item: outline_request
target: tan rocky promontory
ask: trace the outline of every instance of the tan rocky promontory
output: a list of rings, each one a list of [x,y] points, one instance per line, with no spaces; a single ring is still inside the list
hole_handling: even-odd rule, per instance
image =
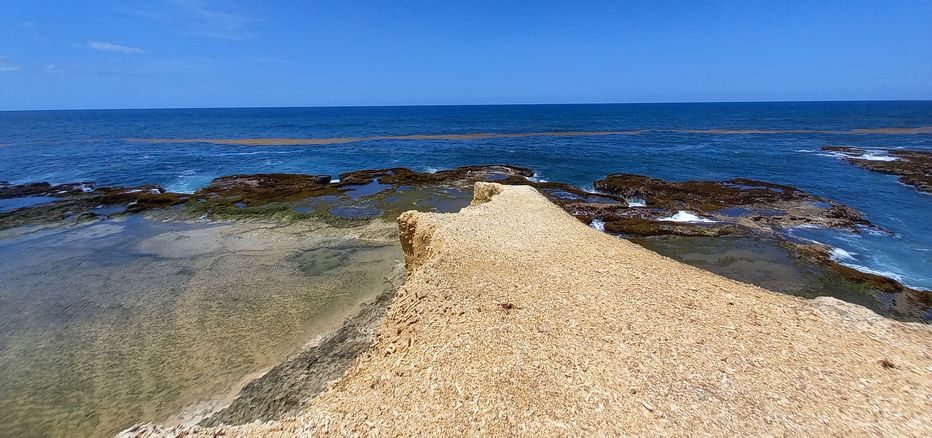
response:
[[[861,307],[826,298],[806,300],[743,284],[688,266],[590,228],[549,202],[532,187],[477,183],[474,205],[456,214],[406,213],[398,219],[408,268],[407,282],[399,291],[371,348],[326,392],[308,402],[302,414],[277,422],[218,428],[164,428],[147,424],[128,430],[124,435],[205,436],[294,436],[302,433],[410,436],[481,435],[485,436],[622,435],[840,435],[932,436],[932,327],[882,318]]]

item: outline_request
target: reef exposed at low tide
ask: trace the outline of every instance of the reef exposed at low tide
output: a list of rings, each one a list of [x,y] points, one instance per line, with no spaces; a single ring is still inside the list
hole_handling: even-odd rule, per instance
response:
[[[899,176],[899,181],[904,184],[912,186],[925,193],[932,193],[932,152],[925,151],[885,148],[881,149],[869,149],[847,146],[824,146],[821,150],[832,153],[840,154],[848,163],[870,170]]]
[[[40,197],[45,202],[0,212],[0,230],[26,224],[95,220],[110,215],[135,213],[176,206],[175,217],[224,220],[247,218],[298,220],[312,218],[340,226],[350,226],[375,219],[393,220],[405,211],[455,212],[469,204],[474,182],[495,182],[507,185],[531,185],[580,221],[621,237],[650,238],[669,236],[692,237],[743,237],[768,240],[790,249],[800,259],[836,272],[846,279],[883,293],[902,294],[919,309],[914,316],[926,320],[932,313],[931,293],[910,288],[893,279],[855,269],[834,258],[831,247],[793,238],[788,231],[800,226],[845,230],[852,233],[885,232],[862,217],[855,209],[786,185],[741,178],[724,181],[696,181],[674,182],[635,174],[615,173],[594,182],[594,193],[565,183],[537,181],[532,169],[507,165],[484,165],[421,173],[407,168],[368,169],[344,173],[335,178],[328,175],[290,174],[254,174],[221,176],[193,194],[170,193],[158,186],[122,187],[97,187],[90,182],[54,186],[42,183],[18,186],[0,185],[0,199],[26,200]]]

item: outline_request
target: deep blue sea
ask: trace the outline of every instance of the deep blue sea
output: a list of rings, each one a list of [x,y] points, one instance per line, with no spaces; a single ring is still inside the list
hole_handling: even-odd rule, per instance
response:
[[[932,134],[855,134],[836,132],[854,129],[932,127],[932,101],[917,102],[841,102],[561,105],[127,110],[0,112],[0,180],[15,183],[46,181],[58,183],[91,180],[103,185],[161,184],[170,190],[189,192],[205,185],[214,177],[236,173],[293,172],[336,175],[349,170],[402,166],[425,171],[472,164],[506,163],[534,168],[541,178],[591,188],[593,180],[615,172],[637,173],[671,180],[749,178],[791,185],[860,209],[870,221],[895,233],[891,236],[870,233],[850,234],[835,231],[799,230],[797,235],[840,247],[852,255],[845,263],[893,276],[914,287],[932,290],[932,197],[897,182],[897,177],[860,169],[817,149],[829,145],[932,150]],[[639,135],[553,136],[459,140],[377,140],[341,144],[265,146],[200,143],[141,143],[126,140],[132,138],[212,139],[311,138],[573,131],[620,131],[647,130]],[[800,133],[690,133],[676,130],[837,131]]]

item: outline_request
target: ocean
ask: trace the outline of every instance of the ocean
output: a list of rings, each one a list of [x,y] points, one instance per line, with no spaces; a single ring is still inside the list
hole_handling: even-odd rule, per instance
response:
[[[200,109],[0,112],[0,183],[96,181],[98,187],[158,184],[171,191],[191,193],[223,175],[283,172],[338,176],[352,170],[399,167],[428,172],[467,165],[508,164],[534,169],[534,179],[572,184],[593,191],[593,181],[612,173],[634,173],[674,181],[748,178],[792,186],[850,206],[887,232],[866,228],[860,232],[804,227],[782,230],[785,237],[830,244],[836,262],[893,278],[913,288],[932,290],[932,197],[887,175],[854,166],[822,146],[932,150],[932,129],[909,130],[932,126],[932,102],[809,102],[805,103],[763,103]],[[141,421],[189,425],[226,404],[248,380],[276,365],[357,311],[361,304],[392,289],[402,258],[393,222],[383,221],[363,227],[323,227],[313,221],[197,220],[165,210],[152,210],[149,215],[107,216],[124,210],[120,205],[93,209],[104,218],[65,226],[0,228],[0,430],[15,436],[109,436]],[[790,250],[766,239],[717,237],[632,239],[643,246],[698,267],[768,288],[805,297],[828,295],[865,306],[887,316],[932,321],[928,308],[889,293],[868,291],[797,260]],[[450,187],[413,190],[408,186],[383,199],[385,204],[453,212],[468,204],[472,194]],[[0,214],[58,199],[36,196],[0,199]],[[375,182],[345,192],[354,200],[388,186]],[[891,159],[885,153],[867,151],[865,157]],[[337,202],[338,196],[322,196],[313,202]],[[356,215],[370,210],[341,206]]]
[[[902,134],[887,129],[932,126],[932,101],[899,102],[822,102],[451,106],[118,110],[0,112],[0,180],[12,183],[94,181],[100,185],[160,184],[170,191],[191,192],[210,183],[212,178],[229,174],[287,172],[337,175],[345,171],[402,166],[425,172],[465,165],[500,163],[531,167],[542,180],[565,182],[591,190],[593,181],[611,173],[637,173],[670,180],[749,178],[790,185],[853,207],[893,235],[799,230],[799,237],[829,244],[846,252],[845,263],[864,271],[882,273],[915,288],[932,290],[932,203],[929,196],[897,182],[897,177],[857,168],[818,148],[831,145],[932,150],[932,134]],[[331,139],[314,144],[267,144],[295,139]],[[557,132],[574,132],[582,135],[546,135]],[[542,133],[529,137],[510,134]],[[424,137],[384,138],[415,135]]]

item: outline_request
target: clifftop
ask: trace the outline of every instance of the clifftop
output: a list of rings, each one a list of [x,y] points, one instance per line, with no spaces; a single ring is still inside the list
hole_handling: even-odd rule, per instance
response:
[[[404,435],[479,434],[485,435],[648,434],[763,434],[932,436],[932,327],[889,320],[860,307],[829,298],[805,300],[737,282],[680,263],[583,225],[530,187],[477,183],[474,204],[457,214],[405,213],[398,219],[408,270],[406,284],[400,289],[371,348],[328,391],[310,401],[302,415],[279,422],[220,428],[227,436],[291,436],[300,432]],[[125,431],[125,435],[176,435],[183,429],[144,425]],[[219,428],[184,428],[190,436],[215,436]]]

